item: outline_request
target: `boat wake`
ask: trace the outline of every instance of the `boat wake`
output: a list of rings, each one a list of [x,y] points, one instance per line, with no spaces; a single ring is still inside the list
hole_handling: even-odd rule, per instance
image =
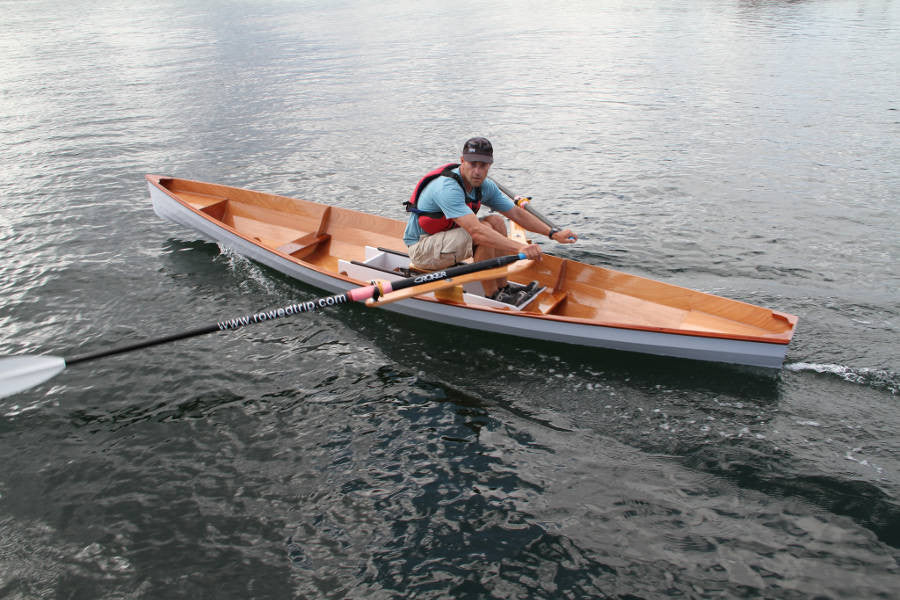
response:
[[[220,256],[227,266],[230,271],[243,280],[242,286],[245,291],[251,291],[248,287],[253,287],[253,291],[261,291],[268,295],[272,295],[277,292],[276,287],[261,267],[251,260],[218,242],[217,244],[220,250]]]
[[[895,395],[900,391],[900,374],[884,369],[856,368],[834,364],[823,364],[800,362],[783,365],[786,370],[797,372],[814,372],[824,374],[833,375],[851,383],[864,385],[872,388],[885,390]]]

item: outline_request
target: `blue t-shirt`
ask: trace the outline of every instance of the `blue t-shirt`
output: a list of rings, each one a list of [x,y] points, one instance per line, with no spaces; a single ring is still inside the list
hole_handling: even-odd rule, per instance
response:
[[[466,195],[473,202],[475,198],[475,190],[465,195],[461,186],[453,179],[449,177],[439,176],[427,184],[417,202],[417,209],[427,212],[441,212],[449,219],[457,218],[473,213],[465,201]],[[511,209],[515,206],[514,202],[501,193],[497,185],[491,179],[485,179],[481,186],[482,196],[482,205],[502,213]],[[407,226],[404,233],[403,240],[407,246],[414,245],[425,232],[418,224],[417,214],[410,213]],[[452,171],[459,174],[459,167]]]

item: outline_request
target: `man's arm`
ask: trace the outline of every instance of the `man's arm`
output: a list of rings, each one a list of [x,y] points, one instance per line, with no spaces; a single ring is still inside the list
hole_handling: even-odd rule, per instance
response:
[[[486,246],[494,248],[506,254],[524,253],[528,259],[538,259],[541,253],[540,247],[535,244],[521,244],[501,234],[489,226],[482,223],[474,213],[453,219],[457,224],[468,232],[472,238],[474,246]]]
[[[505,216],[528,230],[541,235],[547,236],[551,230],[550,226],[546,224],[529,212],[518,206],[514,206],[513,208],[502,213]],[[574,243],[578,239],[576,234],[568,228],[561,230],[557,230],[553,235],[551,239],[560,243]]]

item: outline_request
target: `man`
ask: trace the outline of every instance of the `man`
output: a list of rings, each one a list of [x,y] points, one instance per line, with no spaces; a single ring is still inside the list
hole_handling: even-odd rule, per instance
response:
[[[493,162],[493,151],[491,143],[483,137],[475,137],[465,141],[459,165],[447,165],[433,171],[420,181],[406,208],[411,214],[404,235],[404,242],[408,245],[411,263],[422,268],[435,270],[445,268],[471,257],[478,261],[504,255],[523,253],[530,259],[540,260],[541,248],[536,244],[521,244],[507,237],[506,223],[500,215],[492,214],[479,218],[476,214],[482,203],[530,231],[547,236],[560,243],[574,243],[578,236],[569,229],[560,230],[551,228],[529,212],[519,207],[502,193],[496,184],[486,177]],[[494,297],[507,286],[506,278],[482,281],[486,297]]]

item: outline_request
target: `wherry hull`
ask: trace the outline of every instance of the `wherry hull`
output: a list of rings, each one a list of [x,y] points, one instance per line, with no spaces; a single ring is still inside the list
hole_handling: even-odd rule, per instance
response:
[[[385,309],[409,316],[462,327],[532,339],[665,356],[780,369],[797,320],[794,316],[643,278],[546,255],[545,259],[520,276],[523,281],[539,280],[547,291],[525,311],[483,304],[484,300],[465,294],[482,305],[418,297],[383,305]],[[188,227],[244,256],[317,288],[337,293],[363,284],[374,277],[392,278],[367,267],[405,250],[400,239],[402,222],[315,203],[200,182],[147,175],[153,208],[160,217]]]

